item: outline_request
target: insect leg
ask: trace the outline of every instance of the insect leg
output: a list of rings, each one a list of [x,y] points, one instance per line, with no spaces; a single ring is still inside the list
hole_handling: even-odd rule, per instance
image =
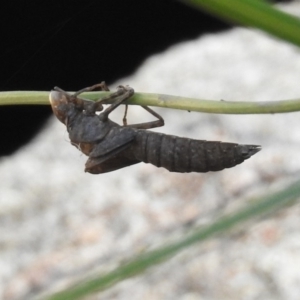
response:
[[[76,97],[79,95],[84,92],[92,91],[93,90],[98,89],[102,91],[109,91],[109,89],[105,82],[103,80],[102,82],[89,87],[84,88],[78,91],[71,96],[75,99],[77,100],[75,101],[79,101],[80,98]],[[100,103],[96,104],[94,101],[82,99],[81,102],[82,100],[83,106],[85,103],[85,107],[84,107],[87,112],[92,114],[96,112],[97,111],[102,111],[103,109],[103,107]]]
[[[164,126],[164,119],[157,113],[151,109],[147,106],[140,106],[143,108],[158,119],[159,120],[148,122],[135,124],[125,125],[124,123],[124,127],[125,126],[137,129],[149,129],[153,128],[160,127]],[[126,112],[127,114],[127,109]],[[123,120],[124,122],[124,119]]]
[[[75,104],[76,104],[76,107],[80,109],[84,109],[91,113],[94,113],[95,111],[99,111],[103,110],[103,106],[101,104],[95,105],[95,102],[91,100],[83,99],[82,99],[77,96],[81,94],[84,92],[93,91],[91,90],[99,89],[103,91],[109,91],[109,89],[105,82],[104,81],[102,82],[89,87],[84,88],[78,91],[71,95],[58,87],[54,87],[54,90],[57,91],[61,92],[63,94]]]
[[[103,115],[104,121],[105,119],[105,115],[108,114],[119,105],[118,103],[120,102],[120,104],[132,95],[134,91],[130,88],[128,87],[119,86],[118,90],[114,93],[113,93],[106,97],[100,99],[94,102],[94,101],[82,99],[81,102],[86,103],[85,108],[88,113],[92,114],[96,112],[97,111],[102,111],[103,109],[103,104],[108,101],[121,96],[126,97],[121,99],[120,99],[112,105],[116,105],[112,110]],[[76,99],[76,103],[77,101],[78,103],[80,98],[76,97],[81,93],[98,89],[106,91],[109,91],[109,89],[104,81],[102,82],[94,85],[90,87],[87,87],[78,91],[72,95],[73,99]]]
[[[127,116],[128,106],[129,105],[125,104],[125,110],[123,120],[123,126],[127,126]]]
[[[119,86],[117,92],[114,93],[107,97],[103,99],[99,100],[99,102],[102,106],[103,101],[114,98],[117,98],[115,102],[108,107],[104,112],[99,115],[99,117],[102,121],[106,121],[108,119],[108,115],[114,110],[121,104],[128,99],[134,94],[134,90],[130,87],[129,86],[123,87],[125,86]],[[96,103],[97,104],[98,100]]]
[[[109,89],[105,82],[103,80],[101,83],[93,85],[94,86],[87,87],[80,90],[73,94],[74,97],[76,97],[80,94],[84,92],[93,91],[91,90],[100,89],[102,91],[109,91]]]

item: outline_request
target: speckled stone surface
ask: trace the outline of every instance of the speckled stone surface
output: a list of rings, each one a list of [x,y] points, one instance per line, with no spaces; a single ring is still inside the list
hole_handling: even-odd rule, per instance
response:
[[[35,140],[12,156],[0,159],[0,299],[31,299],[40,293],[64,287],[91,272],[106,272],[137,254],[160,246],[188,233],[193,226],[207,224],[226,212],[234,211],[247,204],[245,200],[282,187],[300,176],[300,113],[269,115],[213,115],[163,109],[155,109],[164,117],[166,126],[155,131],[193,138],[262,145],[263,150],[237,167],[216,173],[196,174],[176,174],[144,163],[103,175],[92,175],[83,172],[86,159],[76,148],[69,145],[65,127],[53,118]],[[106,291],[89,299],[207,299],[300,299],[300,206],[296,204],[279,213],[244,225],[231,234],[191,247],[162,265],[151,269],[141,276],[125,281]],[[300,98],[300,50],[255,30],[235,29],[215,35],[210,35],[175,46],[146,60],[135,74],[115,84],[129,84],[137,91],[169,94],[217,100],[272,100]],[[130,107],[128,121],[134,123],[151,118],[143,109]],[[299,1],[287,8],[300,15]],[[121,121],[123,109],[114,115],[115,120]]]

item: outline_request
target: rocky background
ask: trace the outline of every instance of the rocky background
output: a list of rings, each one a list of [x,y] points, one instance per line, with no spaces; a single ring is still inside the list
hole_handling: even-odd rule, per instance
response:
[[[233,211],[247,204],[247,200],[281,188],[300,177],[299,139],[299,113],[268,115],[213,115],[155,108],[164,118],[166,126],[155,131],[200,139],[215,140],[262,145],[263,150],[237,167],[216,173],[198,174],[177,174],[145,164],[141,164],[103,175],[91,175],[83,172],[86,158],[74,147],[70,146],[65,127],[53,117],[31,143],[23,147],[12,155],[0,158],[0,299],[31,299],[42,293],[62,288],[92,272],[107,272],[141,252],[153,249],[189,233],[193,227],[203,225],[217,219],[226,212]],[[152,268],[142,275],[125,281],[102,293],[88,299],[212,299],[299,299],[300,263],[300,206],[297,204],[274,215],[247,224],[228,235],[216,238],[188,249],[162,265]],[[209,34],[174,46],[145,60],[133,75],[119,80],[112,85],[112,89],[119,84],[128,84],[139,92],[159,93],[218,100],[259,101],[299,98],[300,49],[255,30],[236,28],[219,34]],[[128,121],[134,123],[152,119],[143,109],[130,106]],[[298,1],[281,7],[300,16],[300,5]],[[114,115],[114,120],[122,121],[123,108]]]

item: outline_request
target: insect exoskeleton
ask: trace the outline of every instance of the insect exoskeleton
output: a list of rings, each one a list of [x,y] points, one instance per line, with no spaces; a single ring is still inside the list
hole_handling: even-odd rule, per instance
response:
[[[58,119],[63,123],[65,124],[66,115],[68,108],[69,104],[69,100],[67,94],[61,93],[63,92],[52,90],[49,95],[49,99],[53,112]]]
[[[71,95],[58,88],[51,92],[49,98],[55,116],[66,125],[71,143],[89,157],[84,171],[94,174],[106,173],[142,162],[149,163],[155,166],[164,168],[172,172],[186,173],[191,172],[198,172],[219,171],[239,164],[261,150],[259,145],[244,145],[215,141],[208,141],[191,139],[149,131],[147,130],[165,125],[162,117],[147,106],[140,106],[158,119],[154,121],[136,124],[127,124],[126,116],[127,110],[127,100],[133,95],[134,90],[128,86],[119,86],[116,92],[95,101],[79,98],[79,94],[96,89],[109,90],[103,81],[102,83],[83,89]],[[109,119],[109,114],[122,104],[126,105],[125,113],[122,126]],[[104,110],[103,106],[109,99],[113,103]]]

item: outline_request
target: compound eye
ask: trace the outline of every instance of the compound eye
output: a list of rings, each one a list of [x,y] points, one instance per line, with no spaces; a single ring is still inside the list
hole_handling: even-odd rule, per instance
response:
[[[68,100],[67,96],[63,93],[58,91],[51,91],[49,95],[49,99],[53,112],[58,119],[63,123],[65,124],[66,119],[67,115],[68,104]]]

